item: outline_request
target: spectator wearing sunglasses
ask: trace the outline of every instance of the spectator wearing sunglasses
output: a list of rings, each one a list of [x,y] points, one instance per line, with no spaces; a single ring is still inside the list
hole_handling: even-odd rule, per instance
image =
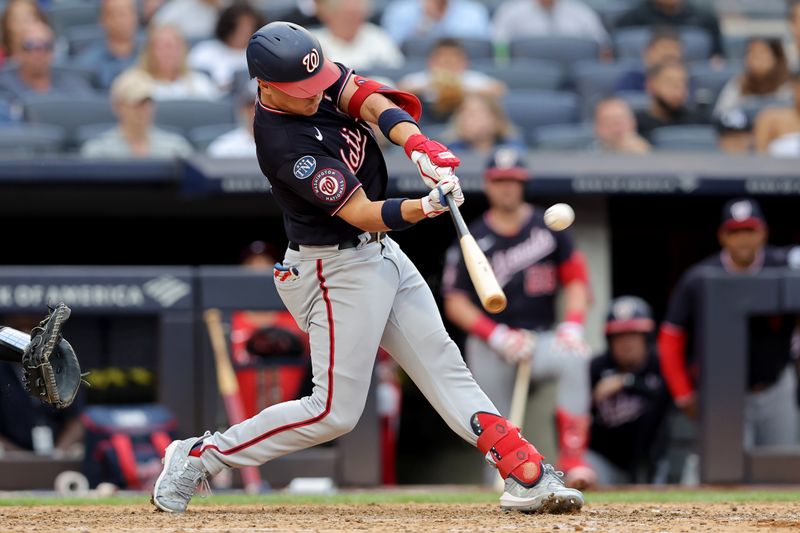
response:
[[[92,92],[88,82],[78,75],[68,72],[52,69],[54,42],[54,33],[46,23],[37,22],[26,28],[21,36],[21,45],[16,68],[4,70],[0,75],[0,89],[19,99],[24,99],[32,95],[46,95],[51,94],[60,96],[85,94]]]

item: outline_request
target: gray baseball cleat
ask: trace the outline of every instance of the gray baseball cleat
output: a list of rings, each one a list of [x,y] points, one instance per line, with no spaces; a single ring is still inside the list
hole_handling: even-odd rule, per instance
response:
[[[509,476],[505,481],[505,490],[500,499],[501,508],[506,511],[516,511],[528,513],[566,513],[580,510],[584,503],[583,494],[578,490],[566,487],[562,479],[563,473],[555,470],[552,465],[542,463],[542,475],[539,481],[533,486],[529,488],[521,484]]]
[[[154,485],[151,501],[159,510],[174,513],[184,512],[201,482],[207,487],[208,483],[207,479],[208,475],[199,458],[189,457],[189,452],[198,441],[210,436],[210,432],[206,432],[203,436],[174,441],[167,447],[163,461],[164,467]]]

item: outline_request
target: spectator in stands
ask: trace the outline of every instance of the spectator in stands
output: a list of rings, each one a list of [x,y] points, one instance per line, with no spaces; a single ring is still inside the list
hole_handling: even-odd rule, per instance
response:
[[[187,63],[187,55],[186,42],[177,27],[166,25],[154,25],[150,29],[145,47],[139,61],[139,67],[150,75],[154,82],[153,99],[157,101],[162,100],[187,99],[217,99],[220,95],[219,90],[209,77],[204,73],[190,69]]]
[[[448,118],[466,94],[482,94],[500,97],[505,91],[505,84],[481,72],[469,69],[469,57],[457,39],[445,38],[438,41],[431,50],[428,57],[426,70],[407,75],[398,82],[398,88],[415,94],[433,108],[425,111],[434,111],[434,118]]]
[[[184,38],[191,42],[212,38],[220,16],[220,11],[225,3],[221,0],[168,0],[155,13],[152,20],[159,24],[166,24],[173,25],[179,28],[183,34]]]
[[[611,97],[600,101],[595,107],[594,118],[594,125],[597,147],[604,151],[637,154],[648,153],[651,148],[649,143],[637,133],[636,119],[629,105],[622,98]]]
[[[524,149],[524,144],[520,139],[513,124],[508,118],[497,98],[489,95],[473,94],[465,97],[461,104],[454,113],[449,128],[442,136],[448,140],[447,145],[455,154],[471,152],[487,155],[496,147],[502,145],[511,145],[518,149]]]
[[[642,66],[634,68],[623,75],[617,84],[617,91],[635,91],[644,92],[646,88],[646,71],[665,61],[683,61],[683,47],[678,33],[673,28],[665,27],[655,29],[652,34],[648,43],[642,54]]]
[[[55,41],[53,32],[47,24],[36,22],[27,26],[21,33],[21,50],[18,55],[16,68],[3,70],[0,74],[0,89],[20,100],[32,95],[56,95],[60,96],[88,94],[92,92],[88,83],[80,76],[67,72],[52,69],[53,52]]]
[[[10,0],[3,12],[0,22],[0,32],[2,36],[2,49],[0,53],[0,65],[16,60],[21,50],[23,32],[27,27],[36,22],[46,23],[46,16],[35,0]]]
[[[311,31],[318,38],[327,57],[334,61],[341,62],[358,71],[375,67],[400,67],[404,62],[404,57],[398,47],[385,30],[367,21],[371,7],[371,0],[317,0],[317,13],[324,26]]]
[[[242,92],[237,97],[237,107],[238,127],[225,133],[210,143],[207,149],[207,154],[215,158],[238,157],[255,157],[256,152],[253,129],[253,125],[255,110],[255,95],[249,92]]]
[[[764,267],[781,267],[800,268],[800,247],[778,248],[767,245],[767,223],[756,200],[741,198],[728,201],[724,207],[718,237],[722,250],[697,264],[684,273],[671,295],[666,316],[659,333],[658,348],[663,376],[676,405],[692,418],[696,416],[697,400],[695,390],[700,370],[701,354],[696,353],[697,310],[702,308],[704,295],[701,272],[714,272],[732,277],[757,276]],[[798,419],[796,401],[796,376],[791,364],[791,338],[797,322],[795,317],[783,315],[765,316],[750,316],[747,383],[745,416],[745,445],[792,445],[797,443]]]
[[[424,38],[435,39],[443,37],[466,38],[490,38],[490,22],[488,9],[482,3],[475,0],[396,0],[387,4],[380,24],[399,45],[411,38]]]
[[[133,67],[119,75],[112,84],[110,95],[114,111],[118,118],[118,126],[85,143],[80,151],[84,157],[95,158],[165,158],[186,156],[192,152],[192,147],[182,136],[153,127],[153,97],[155,86],[151,77],[146,72]]]
[[[760,153],[765,153],[777,157],[800,157],[800,73],[795,73],[790,78],[794,96],[794,102],[792,107],[779,107],[763,109],[756,117],[754,131],[756,151]]]
[[[20,451],[29,451],[56,458],[64,458],[79,459],[82,453],[83,427],[80,418],[84,402],[84,393],[80,389],[75,402],[64,410],[58,410],[40,401],[32,400],[23,387],[22,366],[15,363],[0,362],[0,456],[3,452]],[[28,331],[38,324],[40,317],[19,315],[7,318],[4,323],[19,330]]]
[[[140,28],[145,29],[149,27],[151,22],[154,22],[156,14],[164,4],[166,0],[142,0],[138,3],[140,4],[139,14],[140,24]]]
[[[684,27],[692,26],[701,28],[707,31],[711,39],[711,52],[713,57],[722,59],[724,55],[724,47],[718,18],[714,13],[708,12],[696,6],[693,2],[686,0],[640,0],[639,4],[621,16],[616,22],[616,28],[638,26],[663,27],[663,26]]]
[[[782,44],[778,39],[752,38],[748,43],[745,58],[744,72],[728,81],[719,95],[713,112],[714,116],[719,116],[732,110],[746,107],[748,103],[756,103],[760,100],[767,99],[780,101],[784,103],[791,103],[793,95],[792,87],[788,81],[789,77],[788,67]]]
[[[733,109],[714,118],[714,125],[716,128],[718,136],[718,145],[721,151],[733,154],[750,153],[753,149],[753,125],[747,113],[741,109]]]
[[[599,16],[589,6],[577,0],[511,0],[500,5],[495,13],[492,24],[492,30],[495,41],[507,42],[516,37],[565,36],[585,38],[597,41],[600,47],[609,48],[609,37]]]
[[[209,73],[212,79],[220,89],[226,92],[230,90],[234,75],[238,71],[247,69],[245,50],[252,34],[264,24],[263,17],[251,6],[245,2],[237,2],[226,8],[221,13],[214,32],[215,38],[198,43],[190,52],[188,60],[191,67]]]
[[[639,134],[648,139],[653,129],[660,127],[674,125],[706,123],[706,117],[688,105],[688,74],[686,68],[678,61],[666,61],[650,69],[647,76],[646,87],[650,97],[650,104],[648,110],[637,112],[636,117]]]
[[[784,39],[783,44],[788,66],[791,72],[800,70],[800,0],[787,0],[787,11],[788,33]]]
[[[133,64],[139,52],[139,46],[137,42],[138,14],[135,0],[103,0],[100,6],[100,24],[104,31],[105,36],[104,40],[88,47],[79,53],[74,60],[75,65],[94,71],[99,85],[105,89],[109,88],[114,77]]]
[[[655,325],[649,306],[643,299],[633,296],[623,296],[615,299],[611,304],[605,328],[608,345],[606,352],[592,359],[590,369],[592,392],[592,420],[587,458],[597,475],[599,484],[624,484],[653,481],[659,460],[663,457],[667,441],[664,421],[671,400],[659,367],[659,359],[651,338]]]

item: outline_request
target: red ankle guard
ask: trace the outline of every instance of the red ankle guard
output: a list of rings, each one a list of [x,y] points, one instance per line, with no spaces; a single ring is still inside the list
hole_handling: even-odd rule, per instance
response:
[[[503,479],[510,476],[520,483],[529,486],[536,483],[541,475],[541,463],[543,457],[534,446],[522,436],[519,429],[504,418],[499,415],[483,412],[473,414],[471,422],[473,429],[478,436],[477,447],[485,455],[490,453]]]

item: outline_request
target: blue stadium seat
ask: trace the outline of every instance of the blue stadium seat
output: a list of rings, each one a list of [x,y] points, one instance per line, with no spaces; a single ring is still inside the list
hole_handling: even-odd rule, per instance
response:
[[[640,0],[583,0],[583,2],[593,9],[600,17],[605,27],[611,32],[616,26],[616,22],[622,14],[629,10],[637,4]]]
[[[359,73],[372,78],[380,78],[386,80],[390,80],[395,84],[406,75],[426,69],[426,61],[419,58],[408,58],[402,67],[373,67],[366,69]]]
[[[616,30],[612,35],[616,56],[620,58],[640,58],[642,53],[650,39],[653,29],[649,27],[624,27]],[[711,56],[712,40],[710,35],[706,30],[695,27],[682,27],[678,28],[684,51],[684,60],[689,61],[698,61],[707,59]]]
[[[490,39],[478,38],[460,38],[458,40],[464,48],[469,58],[474,60],[479,59],[492,59],[494,56],[494,45]],[[413,37],[402,43],[401,49],[407,58],[412,60],[427,58],[429,52],[440,38],[423,38]]]
[[[568,65],[581,60],[598,59],[600,48],[598,43],[591,39],[562,36],[544,36],[540,37],[513,38],[509,44],[509,51],[511,59],[539,59],[555,61],[563,65]]]
[[[77,26],[86,26],[98,23],[99,13],[100,13],[99,0],[88,0],[79,2],[70,2],[56,3],[48,10],[47,15],[56,35],[66,35],[69,28]]]
[[[561,91],[528,91],[518,90],[510,91],[504,96],[503,103],[505,110],[509,117],[522,131],[524,137],[530,141],[535,128],[546,125],[571,123],[576,121],[578,114],[578,98],[574,93]]]
[[[737,65],[726,64],[725,66],[718,68],[713,68],[707,63],[690,65],[690,86],[692,90],[693,101],[713,107],[721,91],[727,82],[741,72],[741,67]]]
[[[226,101],[189,100],[170,100],[155,102],[155,123],[160,126],[171,126],[180,130],[183,135],[188,137],[190,130],[197,127],[216,124],[235,123],[235,113],[232,102]]]
[[[564,67],[555,62],[542,60],[531,59],[527,60],[515,60],[501,66],[490,62],[473,62],[472,68],[504,82],[510,90],[524,89],[559,90],[563,85],[565,77]]]
[[[584,117],[590,117],[596,103],[603,98],[615,94],[619,83],[623,76],[639,64],[639,60],[628,60],[611,63],[592,60],[576,62],[571,69],[572,83],[581,99],[581,107]]]
[[[719,150],[718,143],[718,137],[716,129],[712,126],[708,125],[679,125],[675,126],[667,126],[654,129],[651,133],[651,139],[656,150],[678,151],[696,151],[711,152]]]
[[[747,44],[750,38],[748,35],[735,35],[723,34],[723,44],[725,52],[725,56],[728,61],[738,63],[742,63],[744,60],[746,52]]]
[[[627,102],[628,104],[634,112],[641,111],[645,111],[649,108],[650,102],[650,97],[646,92],[626,91],[619,91],[616,95]]]
[[[25,118],[30,123],[55,125],[63,128],[67,135],[67,144],[74,146],[76,141],[75,132],[82,125],[93,123],[112,123],[117,122],[107,95],[93,95],[91,96],[32,96],[25,99],[23,105]]]
[[[83,125],[77,128],[73,135],[77,147],[79,147],[86,142],[118,126],[116,122],[105,122],[103,123],[91,123]],[[169,126],[163,126],[159,125],[158,128],[175,134],[183,135],[183,131],[181,129]]]
[[[222,135],[236,128],[237,124],[217,124],[197,127],[190,130],[188,138],[198,152],[205,152],[210,144],[216,139]]]
[[[90,46],[103,42],[105,38],[105,33],[102,27],[95,23],[92,24],[72,26],[66,30],[66,37],[69,47],[69,56],[75,56]]]
[[[592,123],[581,123],[579,124],[556,124],[538,127],[533,132],[531,136],[532,143],[537,149],[546,150],[586,150],[591,148],[595,142],[595,135]]]
[[[57,126],[41,124],[17,124],[0,126],[0,157],[37,157],[43,155],[58,153],[63,150],[66,136],[64,130]]]

